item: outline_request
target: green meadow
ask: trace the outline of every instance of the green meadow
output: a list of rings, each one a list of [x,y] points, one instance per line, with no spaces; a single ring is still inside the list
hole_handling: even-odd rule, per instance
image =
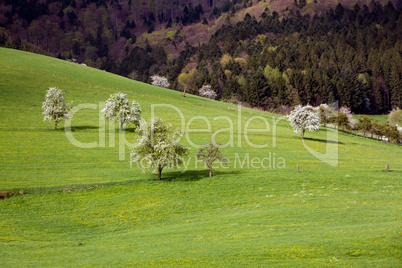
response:
[[[388,120],[388,115],[368,115],[366,116],[372,121],[376,121],[377,119],[378,123],[382,124],[387,122]],[[356,115],[354,117],[357,121],[360,118],[362,118],[367,115]]]
[[[316,132],[306,132],[304,144],[283,117],[191,95],[181,96],[180,92],[160,88],[73,63],[24,52],[0,48],[0,190],[24,191],[24,195],[18,195],[0,201],[0,260],[3,267],[45,266],[54,267],[116,266],[255,267],[396,267],[401,265],[401,209],[402,147],[348,134],[329,127]],[[144,121],[155,115],[177,127],[184,127],[187,131],[181,142],[191,149],[184,166],[179,169],[163,169],[162,181],[157,181],[155,173],[142,173],[135,163],[130,167],[128,143],[135,142],[134,125],[128,125],[125,132],[119,133],[119,124],[103,120],[99,114],[103,104],[111,93],[125,92],[130,100],[136,100],[141,106]],[[43,122],[41,106],[49,86],[63,89],[66,102],[73,101],[77,109],[70,121],[60,124],[55,132],[52,122]],[[208,142],[212,135],[225,146],[222,153],[230,159],[229,166],[215,166],[212,179],[208,177],[208,169],[194,158],[199,146]],[[391,172],[384,172],[388,163]],[[298,164],[301,172],[295,172]]]

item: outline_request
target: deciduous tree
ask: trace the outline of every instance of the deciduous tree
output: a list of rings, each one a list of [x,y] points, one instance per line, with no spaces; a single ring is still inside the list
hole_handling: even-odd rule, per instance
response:
[[[215,161],[219,161],[225,164],[227,164],[228,160],[227,158],[222,156],[221,149],[222,148],[211,139],[210,143],[200,147],[200,149],[196,156],[199,158],[203,158],[204,163],[205,162],[209,169],[209,177],[212,177],[212,172],[213,164]]]
[[[344,113],[340,111],[339,110],[335,119],[335,122],[337,126],[337,130],[339,131],[339,128],[349,128],[350,126],[349,120],[348,116]]]
[[[397,144],[401,143],[402,137],[401,133],[398,130],[396,126],[390,126],[388,122],[383,124],[383,134],[387,137],[389,142],[393,142]]]
[[[196,68],[194,68],[188,73],[183,73],[178,76],[178,82],[181,86],[183,91],[183,97],[185,97],[186,90],[187,91],[192,90],[195,86],[195,77],[197,72]]]
[[[298,105],[295,108],[290,114],[288,117],[288,119],[295,132],[297,133],[301,130],[301,139],[303,139],[305,130],[307,129],[310,131],[315,131],[319,130],[320,126],[320,121],[319,117],[312,106],[309,105],[305,106]]]
[[[173,125],[167,124],[161,119],[157,118],[151,118],[150,122],[141,121],[140,127],[136,129],[136,131],[138,138],[132,149],[130,156],[131,163],[136,162],[140,165],[144,172],[148,170],[153,170],[158,172],[158,180],[161,180],[161,174],[163,169],[167,167],[170,168],[176,167],[183,162],[182,157],[188,154],[188,148],[180,144],[179,142],[183,134],[182,130],[178,128],[170,135],[168,135]]]
[[[358,121],[357,128],[363,132],[364,138],[365,136],[367,135],[365,134],[370,132],[372,127],[372,123],[369,117],[365,116],[363,118],[359,118]]]
[[[390,124],[394,126],[398,125],[400,128],[402,125],[402,110],[398,108],[394,109],[393,109],[389,115],[389,120]]]
[[[142,111],[139,104],[135,100],[130,104],[127,98],[127,94],[119,93],[111,94],[110,98],[106,102],[105,107],[102,111],[104,115],[104,117],[113,120],[120,122],[120,130],[123,130],[123,124],[131,122],[138,125],[141,119],[140,115]]]
[[[211,85],[204,85],[203,87],[199,89],[199,92],[200,96],[205,97],[212,99],[215,99],[217,97],[217,93],[213,90],[212,89]]]
[[[51,121],[53,120],[55,122],[54,129],[56,129],[59,122],[64,119],[68,119],[68,112],[71,108],[72,102],[70,104],[66,104],[64,100],[64,98],[62,90],[55,87],[50,87],[46,94],[46,100],[47,101],[43,102],[42,107],[44,111],[42,114],[44,115],[44,121],[48,120]]]
[[[326,127],[326,124],[333,122],[336,115],[335,109],[332,107],[326,104],[322,104],[316,108],[316,110],[320,118],[320,120],[324,127]]]
[[[157,75],[153,75],[152,77],[151,75],[152,85],[165,88],[169,88],[170,85],[167,78],[165,77],[159,76]]]
[[[339,131],[339,127],[352,129],[356,127],[356,121],[353,117],[351,110],[351,109],[345,106],[342,106],[339,110],[336,118],[335,121],[336,122],[338,126],[338,129]]]

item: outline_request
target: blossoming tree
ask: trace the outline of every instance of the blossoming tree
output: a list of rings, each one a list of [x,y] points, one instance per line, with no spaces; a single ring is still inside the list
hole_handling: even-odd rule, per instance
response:
[[[152,77],[151,75],[152,85],[165,88],[169,88],[170,85],[167,78],[161,76],[155,75],[153,75]]]
[[[313,107],[309,105],[305,106],[298,105],[295,108],[290,114],[288,117],[288,120],[296,133],[300,132],[301,130],[301,139],[303,139],[305,130],[307,129],[310,131],[315,131],[319,130],[320,126],[320,120],[319,116],[315,112]]]
[[[104,117],[113,120],[120,122],[120,130],[123,130],[123,124],[131,122],[138,125],[141,119],[140,115],[142,111],[139,104],[135,100],[130,104],[127,98],[127,94],[119,93],[112,94],[106,102],[105,107],[102,111],[104,115]]]
[[[171,168],[176,167],[183,162],[181,158],[187,154],[189,149],[179,143],[183,133],[181,129],[176,129],[170,136],[168,132],[172,129],[172,124],[166,124],[162,119],[156,118],[151,118],[150,122],[141,121],[140,127],[136,129],[137,136],[138,138],[133,147],[130,156],[130,163],[137,162],[144,171],[151,170],[158,172],[158,180],[161,180],[161,176],[162,170],[166,167]]]
[[[213,90],[212,91],[212,87],[209,85],[204,85],[203,87],[199,89],[199,92],[200,96],[205,97],[212,99],[215,99],[217,97],[217,93]]]
[[[55,87],[50,87],[46,94],[46,99],[44,103],[43,101],[42,107],[44,111],[42,114],[44,115],[44,121],[48,120],[51,121],[53,120],[55,122],[54,129],[56,130],[57,126],[60,121],[64,119],[68,119],[68,113],[72,106],[72,102],[68,104],[65,103],[63,94],[62,90]]]

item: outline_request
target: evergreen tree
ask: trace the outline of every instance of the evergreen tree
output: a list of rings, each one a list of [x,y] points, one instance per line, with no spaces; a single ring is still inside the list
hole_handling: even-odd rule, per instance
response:
[[[401,72],[400,68],[398,71],[397,67],[393,67],[391,73],[390,81],[391,97],[391,108],[402,108],[402,81]]]

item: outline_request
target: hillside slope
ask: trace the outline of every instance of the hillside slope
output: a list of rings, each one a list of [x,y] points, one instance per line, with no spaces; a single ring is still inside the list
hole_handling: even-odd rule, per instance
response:
[[[29,53],[0,48],[0,167],[2,171],[0,190],[12,189],[25,190],[25,195],[0,201],[0,213],[5,216],[0,219],[0,258],[6,267],[67,265],[76,266],[209,266],[329,266],[336,263],[346,266],[398,266],[400,253],[399,218],[401,163],[401,147],[342,133],[337,137],[335,130],[330,128],[306,134],[305,146],[324,154],[329,144],[340,153],[329,158],[331,166],[311,155],[286,120],[267,113],[235,106],[190,95],[184,99],[179,92],[158,88],[91,68]],[[164,170],[162,182],[156,182],[154,174],[142,174],[136,166],[131,169],[128,160],[128,147],[125,152],[126,159],[119,161],[119,146],[118,125],[106,123],[104,130],[99,119],[99,104],[119,90],[140,103],[144,119],[149,118],[153,106],[157,115],[178,127],[182,125],[181,114],[188,129],[200,129],[186,135],[182,142],[191,148],[188,170]],[[75,105],[91,104],[87,109],[78,111],[72,119],[72,132],[66,132],[62,123],[58,131],[53,131],[51,123],[42,121],[41,108],[46,90],[53,85],[65,90],[65,101],[74,101]],[[216,167],[214,177],[208,178],[208,170],[193,158],[198,149],[196,145],[208,142],[213,132],[222,145],[233,140],[233,146],[224,147],[224,153],[231,161],[229,167]],[[79,148],[68,140],[70,133],[80,142],[99,142],[95,148]],[[252,129],[265,129],[264,118],[269,122],[269,131],[255,133]],[[130,125],[125,137],[132,142],[135,136]],[[383,172],[386,164],[390,164],[391,172]],[[301,173],[296,173],[296,165],[300,165]],[[266,143],[266,148],[255,147]]]

